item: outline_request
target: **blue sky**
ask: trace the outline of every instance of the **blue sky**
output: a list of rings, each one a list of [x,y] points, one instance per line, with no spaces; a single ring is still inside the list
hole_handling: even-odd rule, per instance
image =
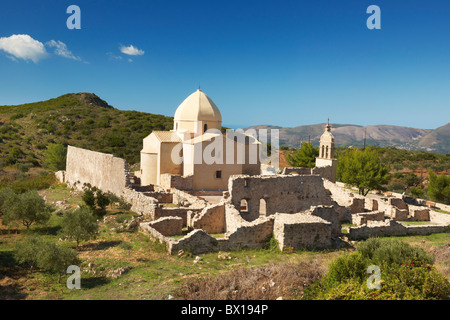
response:
[[[269,124],[290,127],[307,124],[324,123],[329,116],[331,122],[365,125],[387,124],[426,128],[435,128],[450,122],[450,2],[433,0],[383,0],[307,1],[223,0],[195,1],[177,0],[121,1],[109,0],[69,1],[57,0],[17,1],[2,2],[0,17],[0,105],[15,104],[45,100],[70,92],[93,92],[118,109],[136,110],[173,116],[178,105],[200,86],[221,109],[224,125],[239,127],[261,124]],[[381,30],[370,30],[366,27],[367,7],[374,4],[381,8]],[[66,8],[73,3],[81,8],[81,30],[68,30]],[[12,35],[26,35],[33,45],[31,49],[25,46],[20,53]]]

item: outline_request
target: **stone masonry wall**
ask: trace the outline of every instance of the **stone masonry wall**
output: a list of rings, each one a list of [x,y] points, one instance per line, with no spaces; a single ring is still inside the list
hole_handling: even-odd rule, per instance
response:
[[[370,237],[393,236],[420,235],[426,235],[434,233],[446,232],[450,232],[450,225],[422,225],[406,226],[394,220],[388,219],[384,221],[370,221],[365,225],[357,227],[353,227],[349,228],[348,239],[351,240],[359,240],[366,239]]]
[[[115,157],[112,155],[69,146],[68,145],[67,155],[65,181],[71,185],[77,184],[80,189],[85,182],[100,189],[105,192],[111,192],[120,196],[127,185],[129,187],[129,171],[127,162],[123,159]]]
[[[277,213],[275,216],[274,229],[273,233],[281,251],[288,247],[292,247],[293,249],[312,248],[326,248],[331,246],[331,223],[319,217],[302,213],[292,214],[287,214]]]
[[[211,234],[224,233],[226,228],[225,223],[225,205],[221,203],[213,205],[211,205],[205,208],[200,212],[196,214],[192,215],[190,221],[188,221],[188,227],[191,227],[195,229],[201,229]]]
[[[182,218],[178,217],[163,217],[149,223],[149,226],[153,227],[156,230],[160,233],[165,236],[169,236],[178,235],[182,234],[182,230],[183,224]]]
[[[229,199],[236,208],[240,208],[241,200],[244,199],[248,202],[248,213],[241,214],[248,222],[257,219],[260,215],[260,202],[263,198],[266,204],[265,215],[269,216],[277,212],[294,213],[309,209],[312,205],[332,205],[332,199],[327,193],[324,187],[322,178],[317,175],[257,176],[248,176],[239,175],[230,177],[228,189],[229,195]]]

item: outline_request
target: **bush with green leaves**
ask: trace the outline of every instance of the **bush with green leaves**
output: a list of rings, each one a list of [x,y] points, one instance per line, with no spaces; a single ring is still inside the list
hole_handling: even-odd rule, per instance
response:
[[[360,194],[367,195],[370,190],[381,189],[383,185],[387,183],[390,179],[389,170],[382,162],[379,154],[376,148],[371,148],[369,147],[363,150],[361,149],[352,149],[346,150],[345,154],[339,157],[337,168],[337,178],[343,182],[354,186],[358,188]]]
[[[433,260],[432,256],[419,247],[415,247],[398,240],[371,238],[358,245],[356,252],[339,257],[330,264],[329,269],[323,278],[305,289],[303,293],[303,299],[360,299],[365,300],[380,299],[384,300],[397,299],[445,299],[450,289],[450,282],[432,266]],[[381,289],[372,289],[368,287],[367,281],[371,275],[367,273],[367,268],[372,265],[377,265],[381,271]]]
[[[50,144],[45,151],[45,159],[44,161],[45,165],[53,171],[65,170],[66,166],[67,147],[61,144]]]
[[[67,267],[71,265],[79,265],[81,261],[77,256],[77,252],[71,249],[59,246],[52,242],[46,241],[39,237],[31,236],[33,237],[28,237],[23,241],[16,244],[15,251],[15,258],[19,264],[26,264],[32,272],[36,267],[48,272],[59,274],[59,278],[58,282],[60,282],[62,275],[66,273]]]
[[[4,198],[2,206],[3,217],[2,222],[3,224],[8,225],[14,223],[21,223],[28,229],[33,224],[44,224],[51,218],[51,207],[45,203],[45,201],[36,191],[32,190],[21,194],[17,194],[9,190],[11,189],[6,189],[5,194],[2,193]]]
[[[82,196],[82,199],[87,206],[92,210],[95,210],[95,197],[94,193],[90,188],[86,188]]]
[[[419,247],[410,245],[400,240],[374,238],[370,238],[365,241],[360,243],[357,248],[357,252],[360,253],[363,258],[370,260],[372,264],[383,266],[399,266],[404,263],[410,261],[414,261],[417,263],[433,264],[434,260],[433,256],[429,254],[423,249]]]
[[[320,156],[319,155],[319,148],[314,147],[311,143],[302,142],[301,148],[291,154],[286,154],[286,159],[290,166],[295,167],[300,167],[313,168],[315,165],[316,157]]]
[[[414,197],[419,198],[423,197],[425,193],[424,190],[423,190],[419,188],[412,187],[410,190],[411,193]]]
[[[64,214],[63,219],[61,224],[62,226],[61,234],[67,238],[76,241],[77,249],[81,241],[86,241],[95,238],[98,230],[98,225],[96,219],[93,214],[91,210],[87,207],[83,206],[73,211],[68,211]]]
[[[102,212],[104,212],[106,208],[110,203],[110,200],[106,194],[104,193],[99,189],[97,189],[96,192],[96,203]]]
[[[445,176],[447,175],[442,174],[438,177],[434,172],[430,171],[429,172],[428,194],[431,199],[440,202],[447,204],[450,204],[450,176]]]

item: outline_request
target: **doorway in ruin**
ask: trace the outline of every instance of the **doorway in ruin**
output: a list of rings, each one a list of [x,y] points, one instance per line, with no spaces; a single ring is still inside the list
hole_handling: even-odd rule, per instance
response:
[[[259,204],[259,217],[266,217],[267,215],[267,200],[265,198],[261,198]]]

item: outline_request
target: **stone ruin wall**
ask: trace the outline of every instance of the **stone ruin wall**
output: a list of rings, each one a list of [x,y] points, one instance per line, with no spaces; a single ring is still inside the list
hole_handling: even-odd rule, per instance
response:
[[[125,200],[132,205],[131,210],[137,213],[145,215],[154,220],[161,217],[174,216],[181,217],[186,225],[187,219],[187,212],[190,210],[199,211],[206,206],[206,202],[184,192],[171,188],[168,193],[165,189],[158,187],[158,192],[142,192],[133,190],[130,182],[128,165],[125,160],[112,155],[70,146],[68,146],[66,165],[66,171],[58,172],[60,180],[81,191],[86,183],[105,192],[111,192],[118,196],[123,196]],[[180,205],[176,208],[160,206],[159,202],[170,202]]]
[[[315,175],[253,176],[237,175],[230,177],[228,186],[229,200],[236,208],[240,208],[241,200],[246,199],[248,206],[248,212],[241,214],[245,220],[250,221],[257,219],[260,215],[260,207],[261,199],[265,200],[265,216],[273,215],[277,212],[294,213],[306,210],[315,205],[333,205],[332,200],[325,190],[322,177]]]
[[[129,172],[128,163],[123,159],[112,156],[114,155],[92,151],[71,146],[68,145],[66,165],[65,181],[72,185],[76,185],[76,188],[82,189],[83,184],[89,184],[100,189],[105,192],[111,192],[117,195],[121,195],[126,187],[130,185],[129,178]]]
[[[349,240],[363,240],[372,237],[395,236],[418,235],[428,235],[433,233],[450,232],[450,225],[416,225],[408,226],[401,224],[401,223],[391,219],[387,219],[384,221],[368,221],[368,223],[364,225],[356,227],[350,227],[348,235],[347,235]]]
[[[317,216],[305,214],[292,214],[276,213],[275,218],[273,234],[279,245],[280,250],[283,250],[289,247],[296,249],[305,248],[327,248],[331,246],[331,223]]]

